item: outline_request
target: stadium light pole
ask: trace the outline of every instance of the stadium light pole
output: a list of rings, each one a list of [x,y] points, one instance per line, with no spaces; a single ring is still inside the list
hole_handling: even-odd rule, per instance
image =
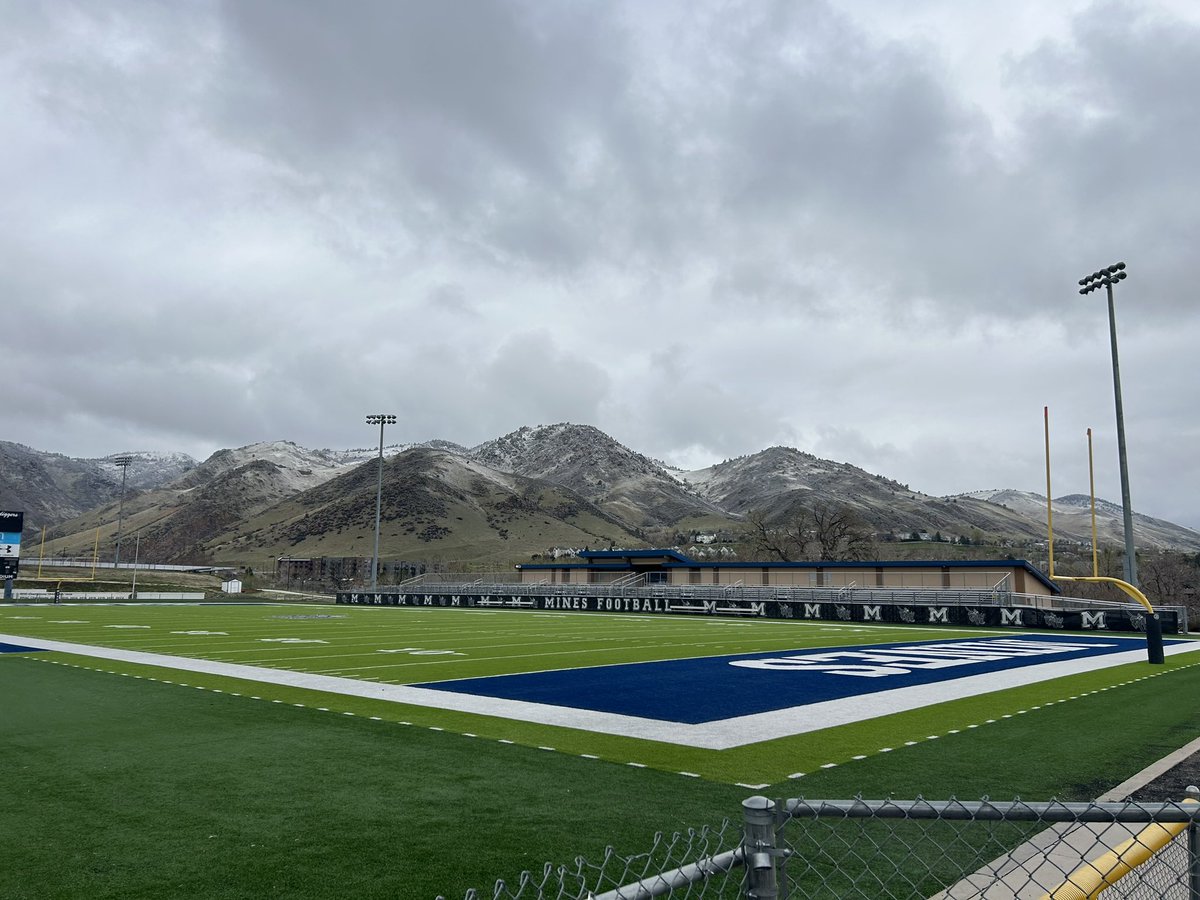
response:
[[[119,569],[123,514],[123,506],[125,495],[127,470],[132,462],[132,457],[128,455],[115,456],[111,461],[122,469],[121,491],[120,495],[114,566],[114,570]]]
[[[396,415],[386,414],[368,414],[366,418],[366,424],[371,425],[378,424],[380,430],[378,464],[377,497],[375,516],[374,545],[371,573],[371,592],[376,591],[379,553],[381,510],[382,480],[383,472],[383,448],[384,426],[388,424],[395,424],[397,420]]]
[[[1124,580],[1135,587],[1139,587],[1136,560],[1136,551],[1134,539],[1122,397],[1120,379],[1113,285],[1127,277],[1125,262],[1119,262],[1095,272],[1079,280],[1080,294],[1085,295],[1104,286],[1107,292],[1108,309],[1115,402],[1119,464],[1122,498],[1125,552]]]

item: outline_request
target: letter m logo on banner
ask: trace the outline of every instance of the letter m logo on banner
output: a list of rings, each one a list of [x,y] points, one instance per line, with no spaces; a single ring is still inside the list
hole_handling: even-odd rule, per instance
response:
[[[931,623],[938,622],[949,624],[948,615],[948,608],[944,607],[929,607],[929,617],[928,621]]]
[[[1102,611],[1100,612],[1093,612],[1083,611],[1082,618],[1081,629],[1102,629],[1107,630],[1106,619],[1106,613]]]
[[[862,621],[882,621],[881,616],[881,605],[870,606],[864,605]]]
[[[1022,610],[1017,609],[1015,610],[1001,609],[1001,625],[1014,625],[1019,627],[1023,627]]]

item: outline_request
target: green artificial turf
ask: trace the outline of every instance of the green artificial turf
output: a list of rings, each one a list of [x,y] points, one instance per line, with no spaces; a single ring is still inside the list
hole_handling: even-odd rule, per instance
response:
[[[737,813],[742,789],[513,745],[486,744],[463,736],[124,678],[10,655],[0,658],[4,815],[0,816],[0,896],[11,898],[313,897],[454,897],[551,860],[567,864],[580,852],[598,859],[609,842],[640,849],[661,829],[682,829]]]
[[[210,605],[185,607],[119,606],[8,607],[0,611],[0,630],[80,642],[244,664],[397,683],[408,683],[564,667],[731,653],[977,636],[979,632],[911,627],[870,626],[850,627],[805,623],[675,619],[613,615],[378,608]],[[1190,654],[1169,659],[1167,667],[1133,664],[941,704],[835,728],[716,751],[446,710],[412,706],[119,663],[122,672],[412,723],[570,753],[743,785],[773,784],[802,772],[811,779],[825,766],[855,764],[888,748],[907,758],[912,744],[953,737],[955,746],[988,745],[1006,716],[1032,716],[1035,729],[1052,731],[1053,705],[1075,696],[1188,665]]]
[[[598,862],[609,843],[625,854],[647,851],[654,834],[739,819],[741,799],[755,792],[778,798],[899,797],[1091,799],[1200,734],[1200,667],[1185,653],[1162,666],[1126,665],[725,751],[708,751],[632,739],[59,653],[0,654],[0,754],[4,775],[0,878],[2,897],[459,897],[471,886],[489,896],[492,881],[583,856]],[[366,666],[385,665],[387,680],[401,682],[566,665],[571,650],[579,664],[955,636],[943,629],[823,629],[786,623],[719,623],[593,616],[297,607],[14,607],[0,609],[0,631],[352,677]],[[275,636],[326,641],[322,644],[264,644]],[[411,650],[453,649],[464,657],[413,655]]]

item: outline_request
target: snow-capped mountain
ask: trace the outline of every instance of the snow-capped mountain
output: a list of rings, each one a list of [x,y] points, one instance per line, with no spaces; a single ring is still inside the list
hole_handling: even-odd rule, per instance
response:
[[[38,450],[19,444],[0,441],[0,508],[25,511],[25,528],[33,530],[45,525],[70,519],[92,508],[118,498],[121,491],[122,470],[112,459],[121,456],[130,456],[130,463],[125,474],[127,492],[152,489],[175,480],[197,465],[196,461],[186,454],[138,451],[94,459],[72,457]]]
[[[314,487],[366,460],[367,456],[357,457],[358,451],[309,450],[290,441],[271,441],[251,444],[239,448],[219,450],[202,463],[198,465],[177,482],[177,487],[194,488],[226,473],[256,462],[266,463],[276,468],[281,485],[294,493]]]
[[[1200,549],[1200,532],[1134,511],[1133,520],[1137,544],[1141,547]],[[1088,495],[1072,494],[1053,499],[1052,508],[1055,533],[1086,543],[1091,542],[1091,500]],[[1040,494],[1009,489],[996,489],[966,493],[955,497],[980,500],[1012,511],[1031,520],[1046,523],[1047,509],[1046,497]],[[1099,540],[1116,545],[1124,544],[1123,510],[1120,505],[1097,497],[1096,504],[1096,523]]]
[[[701,495],[728,511],[740,514],[777,505],[780,498],[787,497],[793,502],[800,498],[791,495],[797,491],[832,496],[845,505],[868,504],[872,501],[891,502],[899,495],[915,495],[905,486],[851,465],[822,459],[795,449],[777,446],[758,453],[734,459],[703,469],[683,473],[681,477]]]
[[[751,511],[781,520],[802,504],[847,507],[878,535],[926,532],[989,541],[1044,539],[1046,502],[1038,494],[1000,489],[936,498],[883,476],[786,447],[776,447],[691,472],[673,471],[590,426],[561,423],[524,428],[471,448],[441,440],[384,447],[385,530],[382,544],[414,553],[445,552],[466,560],[480,547],[523,554],[547,549],[537,541],[629,542],[657,527],[732,529]],[[310,552],[360,554],[373,527],[378,448],[310,450],[289,441],[270,441],[219,451],[199,465],[183,454],[131,454],[124,514],[127,528],[139,529],[144,542],[165,559],[231,553],[285,553],[300,545]],[[121,472],[111,459],[79,460],[0,442],[0,508],[25,509],[27,529],[58,523],[53,539],[62,552],[93,542],[99,527],[102,549],[115,533]],[[1134,517],[1139,547],[1200,551],[1200,533],[1146,516]],[[1089,499],[1071,495],[1055,499],[1055,535],[1064,540],[1091,541]],[[1097,514],[1103,542],[1117,546],[1122,541],[1121,507],[1100,500]]]
[[[197,466],[197,461],[187,454],[175,452],[133,451],[124,454],[118,453],[94,460],[77,460],[81,463],[95,463],[99,471],[118,485],[122,478],[122,467],[116,464],[113,460],[126,455],[130,460],[125,476],[127,489],[152,489],[174,481]]]
[[[725,516],[724,511],[689,488],[655,461],[626,447],[595,427],[565,423],[533,428],[526,427],[468,450],[469,456],[493,468],[547,481],[567,487],[628,522],[640,525],[669,525],[691,516]]]
[[[761,514],[769,521],[785,520],[799,507],[809,507],[820,504],[850,509],[875,533],[905,535],[915,532],[941,532],[948,536],[972,535],[1024,539],[1039,537],[1043,533],[1036,521],[979,500],[935,497],[911,490],[908,486],[849,464],[822,459],[795,449],[779,446],[682,475],[683,479],[706,498],[734,515]]]

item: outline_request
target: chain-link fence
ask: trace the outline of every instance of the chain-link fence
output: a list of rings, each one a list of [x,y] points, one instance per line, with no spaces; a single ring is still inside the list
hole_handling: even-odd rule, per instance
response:
[[[774,867],[747,866],[747,896],[799,898],[935,898],[942,900],[977,898],[1089,898],[1111,890],[1110,896],[1146,896],[1200,900],[1200,869],[1194,873],[1196,828],[1200,807],[1194,800],[1180,803],[1064,803],[925,801],[785,801],[778,805],[757,797],[762,807],[754,815],[771,822],[773,845],[765,850]],[[1178,835],[1182,852],[1172,843]]]
[[[847,801],[746,799],[740,828],[727,821],[718,827],[657,838],[650,852],[624,858],[609,848],[597,865],[578,857],[573,867],[547,865],[539,876],[524,872],[516,884],[496,883],[491,900],[645,900],[652,897],[775,900],[870,898],[874,900],[1025,900],[1081,900],[1100,896],[1133,900],[1200,900],[1200,791],[1193,787],[1182,802],[1006,803],[914,800]],[[482,900],[472,890],[466,900]]]
[[[635,900],[668,895],[673,900],[695,900],[701,898],[737,898],[742,896],[743,831],[739,825],[726,820],[720,826],[672,834],[670,838],[658,833],[649,852],[621,857],[610,846],[596,864],[578,856],[572,866],[546,865],[541,873],[523,872],[515,883],[497,881],[491,894],[483,895],[473,890],[466,893],[466,900],[482,900],[485,896],[495,900]]]

